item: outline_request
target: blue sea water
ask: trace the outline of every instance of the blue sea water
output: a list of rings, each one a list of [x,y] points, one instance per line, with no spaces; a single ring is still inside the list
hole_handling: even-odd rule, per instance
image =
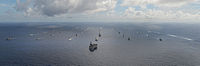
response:
[[[178,25],[173,23],[160,23],[156,24],[152,23],[92,23],[82,22],[78,23],[68,22],[66,23],[62,22],[52,23],[48,22],[30,23],[0,23],[0,66],[28,66],[26,65],[35,66],[200,66],[200,32],[198,29],[200,24],[192,24],[178,23]],[[98,48],[92,52],[89,49],[90,42],[98,44]],[[103,36],[99,37],[99,32]],[[7,38],[12,38],[8,41]],[[99,41],[95,41],[96,38]],[[159,41],[160,38],[163,41]],[[130,40],[127,38],[130,37]]]

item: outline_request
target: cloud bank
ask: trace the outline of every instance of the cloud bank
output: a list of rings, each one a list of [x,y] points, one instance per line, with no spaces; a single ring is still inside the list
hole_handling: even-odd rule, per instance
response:
[[[31,15],[36,14],[48,16],[54,16],[62,14],[71,13],[94,13],[98,12],[107,11],[114,9],[117,2],[116,0],[28,0],[25,2],[20,2],[20,0],[17,0],[17,3],[15,9],[18,11],[24,11],[26,14]],[[33,3],[30,3],[31,2]]]
[[[92,20],[109,21],[123,21],[127,20],[134,21],[162,21],[200,21],[200,7],[199,9],[200,4],[200,0],[16,0],[16,3],[14,8],[21,16],[21,14],[25,17],[21,17],[21,18],[29,20],[30,19],[34,20],[38,19],[51,20],[61,20],[65,21],[69,20],[73,21],[73,19],[82,21],[81,19],[85,20],[86,21]]]
[[[179,7],[192,3],[199,1],[197,0],[123,0],[123,4],[122,2],[121,6],[136,6],[145,7],[150,4],[151,5],[153,5],[157,7]]]

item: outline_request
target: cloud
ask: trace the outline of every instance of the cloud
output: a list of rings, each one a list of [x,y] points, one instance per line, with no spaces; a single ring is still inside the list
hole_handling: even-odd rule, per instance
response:
[[[159,0],[155,3],[158,4],[160,6],[173,7],[180,7],[188,4],[197,2],[197,0]]]
[[[117,2],[116,0],[34,0],[30,1],[32,0],[27,0],[27,1],[22,3],[22,2],[19,1],[21,0],[17,0],[17,3],[15,8],[17,11],[21,11],[25,12],[26,15],[32,15],[36,14],[38,15],[53,16],[69,13],[94,13],[99,12],[112,10],[114,9]]]
[[[190,4],[197,4],[199,0],[123,0],[121,4],[119,5],[129,7],[124,11],[123,16],[130,19],[139,20],[147,20],[160,21],[164,21],[162,20],[167,21],[199,21],[200,19],[200,14],[198,13],[199,9],[195,9],[193,10],[189,9],[190,11],[187,10],[187,8],[183,8],[186,6],[191,8],[193,6]],[[153,7],[149,8],[148,7],[149,5],[153,5]],[[138,6],[142,8],[140,9],[139,7],[139,9],[134,6]],[[197,12],[194,10],[198,10]]]
[[[6,4],[0,4],[0,7],[5,7],[9,5]]]
[[[123,6],[136,6],[145,7],[150,4],[151,4],[158,7],[180,7],[184,5],[186,5],[190,3],[194,3],[198,1],[199,0],[123,0],[122,4],[120,5]]]
[[[128,8],[124,11],[124,12],[123,16],[129,18],[135,18],[144,19],[159,20],[176,20],[174,21],[181,20],[179,21],[184,20],[188,21],[191,20],[197,21],[200,20],[200,14],[198,13],[192,13],[186,12],[179,10],[174,11],[170,10],[165,11],[167,10],[154,9],[138,10],[134,9],[136,8],[130,7]]]
[[[153,20],[162,21],[170,21],[168,20],[175,21],[180,21],[178,20],[187,21],[192,21],[190,20],[196,21],[200,21],[200,14],[199,10],[200,0],[121,0],[123,1],[117,0],[16,0],[16,4],[14,8],[17,12],[14,11],[15,14],[23,15],[20,17],[27,20],[33,19],[31,20],[36,20],[41,21],[39,20],[48,21],[74,21],[78,20],[81,21],[85,20],[86,21],[98,21],[99,19],[99,22],[104,21],[126,21],[124,20],[131,21],[149,21]]]
[[[25,11],[29,8],[27,7],[31,2],[31,0],[27,0],[26,2],[21,2],[20,0],[16,0],[16,6],[14,8],[18,11]]]
[[[123,0],[121,4],[119,5],[124,6],[138,6],[143,7],[147,5],[147,4],[151,4],[157,0]]]

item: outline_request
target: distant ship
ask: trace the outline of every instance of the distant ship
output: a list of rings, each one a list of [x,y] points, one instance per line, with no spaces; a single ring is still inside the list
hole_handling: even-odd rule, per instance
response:
[[[99,37],[101,37],[100,31],[99,33]]]
[[[128,37],[128,40],[130,40],[130,37]]]
[[[9,38],[6,38],[6,40],[12,40],[16,38],[7,37]]]
[[[98,38],[95,38],[95,41],[98,41]]]
[[[92,52],[96,50],[97,50],[97,45],[99,45],[91,42],[90,43],[89,50]]]
[[[162,41],[161,37],[159,40]]]

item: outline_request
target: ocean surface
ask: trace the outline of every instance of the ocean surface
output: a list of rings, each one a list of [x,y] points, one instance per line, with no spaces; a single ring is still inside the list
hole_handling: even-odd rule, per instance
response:
[[[200,66],[200,24],[173,23],[125,23],[121,22],[117,23],[110,23],[76,22],[66,22],[68,23],[60,22],[55,23],[49,22],[35,22],[30,23],[29,22],[25,23],[0,23],[0,66]],[[97,49],[93,50],[94,51],[89,50],[90,42],[98,44]],[[95,41],[96,38],[99,41]],[[101,35],[99,38],[99,33]],[[127,39],[130,38],[130,40]]]

